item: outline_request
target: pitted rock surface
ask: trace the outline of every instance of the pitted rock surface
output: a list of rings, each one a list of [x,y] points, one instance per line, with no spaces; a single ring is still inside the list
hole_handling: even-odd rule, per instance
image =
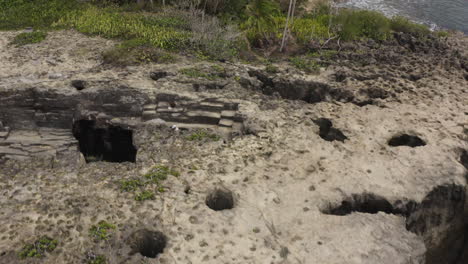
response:
[[[6,45],[16,32],[0,32],[0,146],[0,253],[0,263],[83,263],[90,253],[105,255],[109,263],[141,264],[144,260],[149,263],[239,263],[416,264],[465,264],[468,260],[468,221],[465,152],[468,148],[468,94],[465,77],[466,37],[455,36],[442,48],[414,43],[402,36],[401,43],[377,47],[371,43],[344,47],[334,63],[316,75],[307,75],[283,64],[275,75],[266,74],[263,65],[220,64],[227,73],[213,90],[202,85],[207,81],[181,75],[180,69],[190,67],[211,68],[211,63],[186,60],[173,64],[110,68],[100,65],[98,53],[113,43],[97,37],[90,38],[72,31],[50,32],[46,42],[18,48]],[[132,142],[137,150],[135,162],[84,162],[72,132],[73,123],[81,120],[94,121],[97,128],[119,127],[132,132]],[[145,179],[144,175],[162,164],[178,172],[156,185],[144,187],[156,194],[154,199],[135,201],[135,193],[122,191],[121,181]],[[42,235],[59,239],[58,248],[41,259],[19,260],[17,252],[27,243]],[[214,211],[207,204],[207,197],[217,189],[230,190],[233,205],[230,209]],[[117,227],[107,241],[96,242],[89,235],[90,228],[103,219]],[[405,145],[394,147],[387,145],[392,136],[405,134],[414,135],[424,140],[425,145],[413,148]],[[326,141],[320,135],[320,126],[313,122],[320,119],[331,120],[336,135],[345,135],[347,140]],[[231,135],[221,140],[187,140],[199,128]],[[79,91],[70,84],[72,80],[86,80],[86,88]],[[166,77],[151,79],[150,72],[167,72]],[[136,234],[154,239],[138,239],[136,247],[131,238]],[[76,49],[88,49],[88,56],[82,56]],[[61,73],[58,79],[49,79],[49,73]],[[142,254],[156,257],[148,260]]]

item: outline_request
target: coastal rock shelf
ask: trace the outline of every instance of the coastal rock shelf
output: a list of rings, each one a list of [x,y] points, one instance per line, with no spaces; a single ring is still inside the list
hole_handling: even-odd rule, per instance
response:
[[[81,264],[104,259],[110,264],[178,263],[231,264],[468,264],[468,98],[466,76],[468,72],[468,38],[455,36],[439,42],[430,40],[419,43],[378,42],[340,42],[341,47],[330,46],[335,39],[310,56],[321,66],[312,75],[298,70],[289,61],[274,57],[268,64],[208,61],[183,56],[175,63],[154,63],[124,67],[111,67],[102,63],[100,53],[114,46],[114,41],[82,35],[75,31],[49,31],[45,42],[19,47],[7,45],[19,32],[0,32],[0,264],[33,263]],[[57,240],[56,249],[40,258],[19,259],[19,251],[45,237]],[[107,239],[99,242],[96,234]]]

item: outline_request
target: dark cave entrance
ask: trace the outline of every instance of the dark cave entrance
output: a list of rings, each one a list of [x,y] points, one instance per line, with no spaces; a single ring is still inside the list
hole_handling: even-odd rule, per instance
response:
[[[118,126],[111,126],[104,128],[96,128],[96,122],[92,120],[79,120],[73,124],[73,133],[75,137],[79,142],[79,147],[80,151],[84,156],[87,162],[105,161],[110,162],[136,162],[136,155],[137,151],[133,144],[133,131],[131,130],[122,128]]]

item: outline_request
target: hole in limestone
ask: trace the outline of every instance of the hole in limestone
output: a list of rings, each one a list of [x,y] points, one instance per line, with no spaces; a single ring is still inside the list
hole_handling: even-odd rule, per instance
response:
[[[227,190],[216,189],[209,194],[206,199],[206,205],[211,209],[215,211],[219,211],[228,209],[232,209],[234,206],[234,200],[233,195],[231,191]]]
[[[162,232],[156,231],[151,231],[146,229],[142,229],[135,232],[130,236],[129,243],[133,253],[139,253],[143,256],[150,258],[156,258],[159,254],[163,253],[167,243],[167,238]]]
[[[320,118],[316,120],[314,120],[314,123],[318,125],[320,129],[319,130],[319,136],[323,139],[327,141],[335,141],[335,140],[339,141],[344,142],[344,140],[348,139],[340,130],[333,127],[333,125],[332,121],[326,118]]]
[[[79,148],[88,163],[97,161],[118,162],[136,162],[136,155],[137,151],[133,144],[133,131],[116,126],[110,126],[106,128],[96,128],[96,122],[91,120],[79,120],[73,124],[73,133],[75,137],[79,142]]]
[[[468,263],[468,212],[465,208],[466,200],[466,187],[452,184],[448,185],[437,186],[419,203],[412,201],[395,201],[393,204],[384,198],[376,195],[367,193],[355,195],[345,199],[339,204],[321,211],[325,214],[343,216],[354,212],[369,213],[374,214],[379,212],[400,215],[406,218],[406,229],[422,238],[426,246],[425,260],[427,264],[463,264]]]
[[[393,206],[389,201],[382,197],[371,193],[365,193],[363,194],[354,194],[350,197],[342,201],[341,204],[331,206],[323,210],[322,209],[322,213],[330,215],[344,216],[355,212],[374,214],[379,212],[383,212],[389,214],[394,214],[405,215],[408,209],[405,207],[412,206],[411,203],[401,208],[397,208]]]
[[[391,147],[406,146],[412,147],[425,146],[426,142],[417,136],[416,136],[405,134],[401,135],[395,136],[388,141],[388,145],[393,146]]]

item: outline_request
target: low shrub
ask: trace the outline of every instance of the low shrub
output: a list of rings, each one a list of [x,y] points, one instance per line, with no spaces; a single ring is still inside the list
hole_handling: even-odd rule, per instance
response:
[[[100,221],[97,225],[93,225],[90,229],[89,232],[92,237],[98,240],[108,240],[111,235],[112,229],[113,231],[116,227],[116,226],[107,222],[103,220],[104,221]]]
[[[28,0],[0,0],[0,30],[6,30],[19,29],[27,27],[32,27],[40,29],[43,28],[48,28],[55,22],[68,13],[81,8],[79,3],[75,0],[36,0],[32,1]]]
[[[319,72],[320,68],[320,65],[315,61],[310,59],[299,57],[293,57],[291,58],[290,59],[290,63],[298,69],[303,71],[307,73],[315,73]]]
[[[29,32],[21,33],[16,36],[15,37],[10,44],[12,45],[21,46],[25,45],[30,44],[38,43],[42,41],[47,37],[47,33],[42,31],[32,31],[34,32]]]
[[[387,39],[390,35],[390,20],[380,13],[374,11],[342,9],[339,13],[333,20],[335,29],[342,40],[347,41],[365,39],[373,39],[377,41],[382,41]]]
[[[57,247],[58,243],[58,241],[54,239],[44,236],[37,240],[32,244],[28,244],[24,246],[20,252],[18,254],[21,259],[32,257],[39,258],[43,257],[46,252],[52,252]]]
[[[102,55],[104,63],[113,65],[118,66],[124,66],[133,65],[152,62],[155,63],[172,63],[176,61],[176,57],[169,53],[160,49],[154,47],[145,40],[137,39],[125,41],[108,50],[104,51]]]
[[[393,31],[398,32],[408,33],[418,37],[423,37],[428,35],[432,33],[430,30],[427,26],[420,24],[412,22],[408,19],[400,16],[394,16],[390,21],[390,27]]]

